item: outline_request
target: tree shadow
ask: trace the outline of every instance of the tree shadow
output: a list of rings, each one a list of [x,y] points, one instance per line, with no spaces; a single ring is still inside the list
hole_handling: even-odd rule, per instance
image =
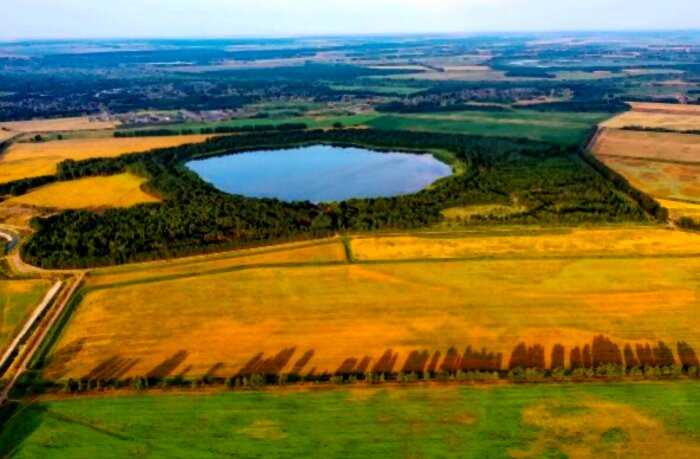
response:
[[[147,378],[152,379],[161,379],[169,376],[178,366],[184,362],[188,355],[188,352],[184,350],[180,350],[167,359],[162,362],[149,371],[146,375]]]

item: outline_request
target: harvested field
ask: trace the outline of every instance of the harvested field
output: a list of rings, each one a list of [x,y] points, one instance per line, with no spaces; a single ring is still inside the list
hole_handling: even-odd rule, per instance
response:
[[[640,228],[536,230],[525,230],[500,233],[496,231],[470,234],[457,234],[452,237],[436,235],[356,238],[352,245],[354,258],[358,260],[401,260],[424,259],[525,257],[565,257],[638,256],[700,254],[700,236],[693,234],[658,228]]]
[[[614,129],[605,129],[600,134],[592,149],[597,156],[608,156],[625,157],[673,162],[700,163],[700,136],[684,134],[647,132],[618,130]]]
[[[148,280],[178,277],[189,277],[205,273],[261,265],[290,264],[296,263],[323,264],[338,262],[343,262],[346,258],[345,249],[339,240],[329,240],[317,242],[286,244],[272,247],[243,250],[164,261],[97,269],[91,273],[89,283],[90,287],[106,286],[129,283],[142,283]]]
[[[700,219],[700,204],[695,204],[689,202],[658,199],[658,202],[664,207],[669,210],[672,219],[677,219],[683,216],[690,217],[694,219]]]
[[[507,239],[505,243],[520,247],[520,256],[504,251],[503,259],[481,260],[370,261],[351,264],[299,264],[224,268],[215,272],[193,272],[161,278],[140,270],[141,281],[122,272],[113,282],[130,282],[110,286],[98,276],[88,281],[86,293],[52,351],[43,374],[47,379],[64,380],[69,377],[184,376],[232,376],[260,359],[277,356],[279,371],[289,371],[307,355],[299,373],[333,373],[351,359],[369,359],[368,365],[376,365],[390,349],[399,369],[412,351],[472,347],[508,354],[518,342],[539,343],[549,350],[556,343],[569,347],[590,343],[594,336],[603,332],[617,343],[675,342],[683,339],[696,348],[700,344],[699,287],[700,258],[687,256],[695,243],[688,234],[640,230],[643,234],[621,233],[618,237],[591,232],[579,239],[612,240],[602,249],[592,249],[583,243],[549,247],[544,239],[534,255],[528,243]],[[482,245],[500,246],[489,237],[483,237]],[[560,258],[543,259],[547,252]]]
[[[1,143],[11,138],[17,134],[14,132],[2,129],[0,129],[0,143]]]
[[[362,457],[401,458],[409,451],[416,457],[453,457],[457,448],[461,458],[510,457],[561,457],[586,458],[619,457],[651,458],[670,457],[696,457],[700,452],[700,385],[693,383],[666,382],[647,384],[519,385],[484,387],[457,386],[359,387],[339,390],[236,392],[207,395],[168,394],[149,396],[96,397],[41,401],[24,407],[11,418],[0,436],[0,455],[25,458],[133,457],[135,451],[145,457],[222,457],[315,457],[322,448],[324,458]]]
[[[628,158],[600,156],[599,158],[609,167],[622,175],[635,187],[656,198],[696,202],[700,202],[700,162],[696,165],[675,164]]]
[[[15,333],[21,326],[24,320],[30,313],[33,308],[37,306],[48,289],[50,285],[49,281],[41,280],[6,280],[0,279],[0,354],[11,341]]]
[[[117,126],[117,122],[113,121],[102,121],[85,116],[85,117],[58,118],[54,119],[40,119],[27,121],[5,122],[0,123],[0,127],[12,131],[20,133],[41,133],[71,131],[90,130],[112,129]]]
[[[197,143],[205,141],[209,136],[199,135],[184,136],[127,138],[94,138],[72,139],[59,141],[14,143],[0,158],[0,184],[29,177],[55,174],[59,163],[67,159],[81,160],[96,157],[114,157],[129,153],[147,151],[153,149],[177,146],[190,143]]]
[[[52,209],[95,209],[111,207],[129,207],[137,204],[159,202],[159,199],[143,191],[142,187],[147,179],[128,173],[124,173],[106,177],[91,177],[75,180],[55,183],[35,189],[26,194],[8,199],[3,205],[13,206],[20,205]]]
[[[690,105],[670,104],[648,103],[632,103],[633,110],[621,114],[601,124],[602,127],[611,128],[635,127],[656,128],[660,128],[683,131],[700,129],[700,106]]]

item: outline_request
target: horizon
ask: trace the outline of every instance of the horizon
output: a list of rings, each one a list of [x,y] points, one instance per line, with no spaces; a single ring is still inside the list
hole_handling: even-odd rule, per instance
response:
[[[377,2],[358,0],[350,4],[337,0],[331,0],[321,3],[315,0],[301,0],[292,5],[280,0],[273,0],[254,6],[240,1],[204,0],[194,3],[188,0],[124,0],[117,5],[110,2],[98,1],[87,4],[74,0],[68,0],[58,5],[49,0],[6,0],[6,27],[0,31],[0,41],[130,39],[191,39],[324,37],[410,35],[516,33],[632,32],[639,31],[659,32],[692,31],[700,29],[700,19],[696,13],[697,7],[693,0],[669,0],[661,12],[655,0],[621,0],[613,4],[607,0],[592,0],[584,4],[570,0],[559,2],[548,0],[439,0],[427,5],[421,0],[381,0]]]

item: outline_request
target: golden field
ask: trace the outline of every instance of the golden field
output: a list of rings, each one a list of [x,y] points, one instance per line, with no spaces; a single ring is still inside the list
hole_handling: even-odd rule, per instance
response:
[[[352,245],[354,258],[361,261],[378,260],[442,259],[459,258],[537,257],[562,257],[573,256],[580,257],[625,256],[651,256],[659,254],[674,255],[700,254],[700,236],[692,233],[687,233],[660,228],[615,228],[536,230],[505,231],[500,235],[498,231],[467,233],[457,233],[453,236],[427,235],[418,235],[356,238]]]
[[[86,116],[82,117],[59,118],[53,119],[41,119],[25,121],[5,122],[0,123],[0,128],[20,133],[42,133],[71,131],[113,129],[117,127],[117,123],[113,121],[101,121]]]
[[[166,278],[185,277],[190,277],[206,273],[211,273],[261,265],[272,265],[302,263],[311,264],[320,264],[346,261],[346,254],[343,246],[338,239],[330,240],[287,244],[271,247],[267,247],[205,255],[165,261],[159,261],[139,264],[97,269],[91,272],[88,283],[89,287],[99,287]]]
[[[9,139],[16,135],[14,132],[1,129],[0,130],[0,143],[4,142],[4,141]]]
[[[700,204],[691,203],[689,202],[658,199],[658,202],[669,211],[671,218],[676,219],[685,216],[698,220],[700,220]]]
[[[598,156],[608,156],[629,157],[641,159],[700,163],[700,136],[684,134],[631,131],[612,129],[604,129],[599,135],[591,150]]]
[[[81,138],[37,143],[31,142],[13,143],[0,158],[0,184],[24,178],[55,174],[59,163],[67,159],[80,160],[97,157],[115,157],[130,153],[141,152],[161,148],[172,147],[186,144],[203,142],[210,136],[200,135],[152,137],[134,138]]]
[[[7,206],[22,205],[53,209],[94,209],[110,207],[129,207],[137,204],[159,202],[159,199],[143,191],[142,187],[147,179],[128,173],[124,173],[105,177],[90,177],[70,181],[58,182],[34,189],[26,194],[8,199]]]
[[[657,128],[662,128],[681,131],[686,130],[693,130],[700,129],[700,111],[699,106],[674,104],[648,103],[631,103],[632,110],[621,114],[601,124],[601,127],[610,128],[636,127]]]
[[[207,272],[202,269],[182,276],[153,276],[149,269],[142,270],[126,284],[110,286],[99,280],[106,272],[88,280],[86,292],[51,354],[43,375],[51,380],[85,376],[115,359],[130,363],[121,376],[143,376],[168,367],[168,374],[232,376],[261,351],[268,358],[287,348],[294,348],[292,363],[309,350],[314,354],[304,371],[335,371],[345,359],[370,357],[374,363],[388,348],[399,354],[398,367],[412,350],[444,351],[452,345],[462,349],[468,345],[508,354],[520,340],[542,344],[549,350],[555,342],[570,346],[588,343],[595,334],[604,333],[618,343],[685,340],[694,346],[700,345],[700,286],[697,281],[700,258],[679,254],[680,245],[698,246],[692,235],[641,228],[623,231],[617,236],[594,232],[574,233],[573,239],[612,240],[620,252],[608,252],[607,246],[591,249],[581,241],[583,249],[573,246],[565,257],[564,247],[541,245],[536,254],[526,247],[531,244],[509,235],[501,242],[492,241],[500,236],[483,236],[480,243],[493,247],[512,243],[520,257],[503,250],[502,257],[488,260],[391,260],[337,264],[297,263],[247,266]],[[352,241],[356,253],[368,250],[367,239]],[[636,244],[625,239],[637,240],[645,255],[627,254]],[[464,244],[479,247],[478,237]]]

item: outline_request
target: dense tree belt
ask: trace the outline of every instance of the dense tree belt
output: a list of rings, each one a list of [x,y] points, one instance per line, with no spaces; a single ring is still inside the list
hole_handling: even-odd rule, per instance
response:
[[[60,164],[56,179],[67,180],[88,176],[117,174],[126,170],[149,178],[148,190],[164,198],[165,203],[141,205],[126,209],[112,209],[104,212],[70,211],[34,221],[36,233],[23,248],[23,255],[28,262],[45,267],[61,268],[116,264],[287,240],[324,236],[338,232],[421,228],[437,223],[443,218],[441,211],[449,207],[486,204],[516,204],[527,210],[507,216],[473,218],[472,223],[504,222],[526,224],[645,221],[650,218],[628,192],[596,171],[579,156],[577,149],[528,140],[399,131],[380,131],[368,129],[296,131],[217,137],[202,143],[162,149],[112,158],[66,161]],[[257,199],[223,193],[205,182],[183,165],[188,160],[262,149],[291,147],[318,143],[343,146],[363,146],[381,150],[402,150],[420,152],[437,149],[451,151],[467,172],[449,177],[418,193],[398,197],[359,199],[327,204],[289,203],[271,199]]]
[[[199,134],[216,134],[239,133],[282,131],[304,130],[309,127],[304,123],[285,123],[277,125],[260,125],[238,126],[221,126],[192,129],[188,128],[180,129],[165,128],[155,129],[147,129],[128,131],[117,131],[113,134],[115,138],[136,137],[149,137],[172,136]]]

